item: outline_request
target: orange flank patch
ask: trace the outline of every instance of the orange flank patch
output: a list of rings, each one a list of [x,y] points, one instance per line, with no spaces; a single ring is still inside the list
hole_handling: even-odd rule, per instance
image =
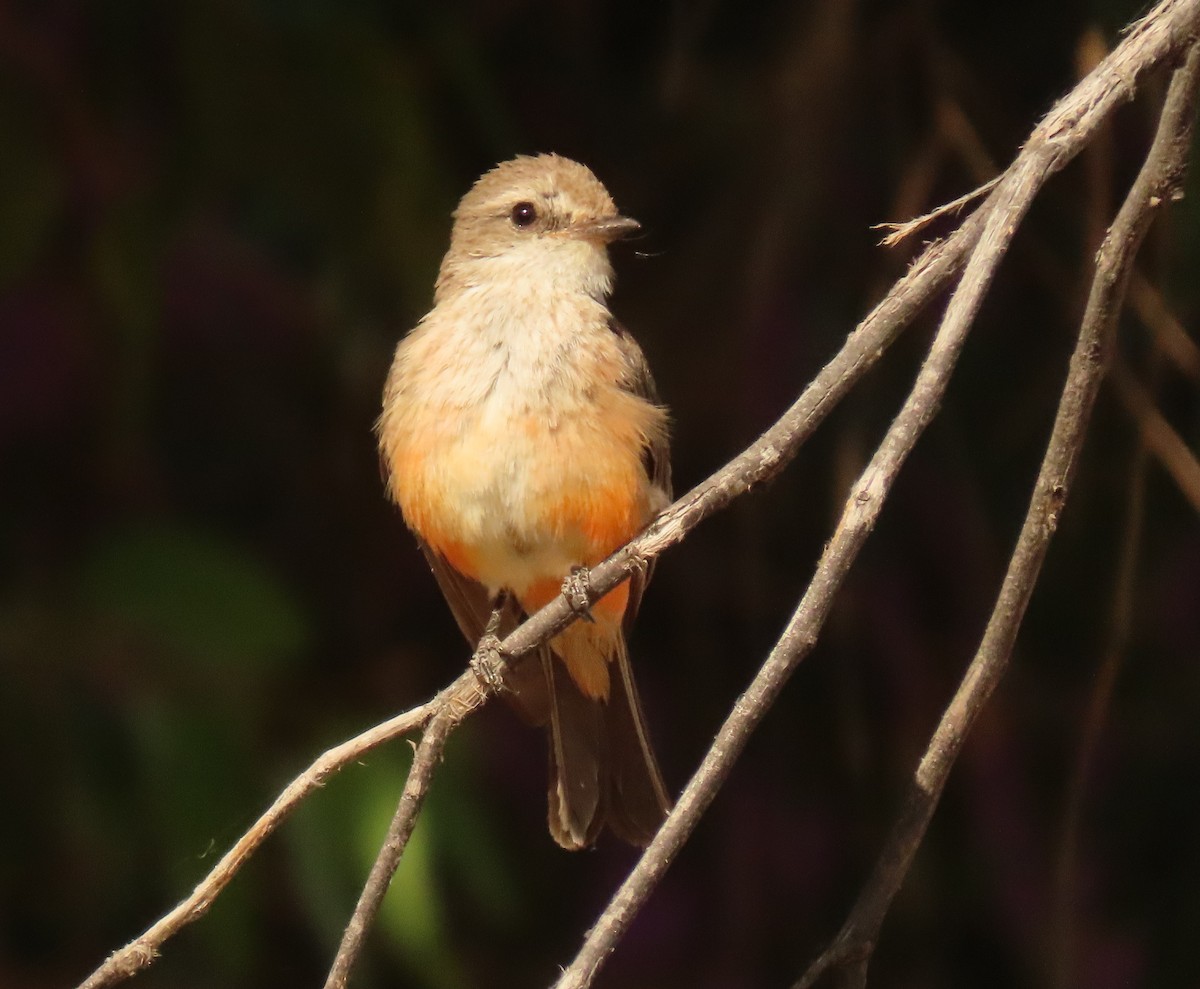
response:
[[[478,577],[474,554],[461,544],[448,540],[435,537],[431,539],[426,539],[430,546],[438,553],[458,572],[473,579]]]
[[[641,530],[650,509],[650,495],[640,453],[646,438],[662,428],[661,411],[619,391],[591,418],[569,419],[551,428],[541,416],[512,417],[502,432],[452,438],[433,429],[417,438],[398,432],[386,449],[392,494],[410,528],[456,570],[494,591],[504,587],[516,592],[523,609],[532,614],[559,594],[570,565],[593,566]],[[610,689],[610,663],[621,647],[622,621],[630,599],[627,581],[591,605],[591,620],[578,620],[551,642],[579,689],[590,698],[607,699]],[[605,416],[606,429],[596,428],[598,417]]]
[[[410,446],[392,451],[389,475],[390,488],[393,498],[400,507],[408,526],[460,573],[478,579],[478,570],[474,553],[465,545],[447,534],[445,524],[446,514],[445,507],[434,498],[427,482],[426,466],[429,462],[431,449],[423,446]]]
[[[574,531],[579,533],[586,548],[586,558],[583,562],[590,565],[604,558],[632,537],[642,525],[643,504],[640,498],[640,486],[634,477],[629,477],[626,483],[609,484],[603,487],[578,487],[566,490],[555,496],[552,504],[545,506],[545,519],[552,531],[568,534]]]
[[[427,506],[420,501],[407,499],[400,503],[404,516],[410,528],[420,536],[430,547],[444,558],[455,570],[474,579],[478,579],[478,568],[475,555],[467,546],[449,536],[435,523],[436,513],[427,510]]]

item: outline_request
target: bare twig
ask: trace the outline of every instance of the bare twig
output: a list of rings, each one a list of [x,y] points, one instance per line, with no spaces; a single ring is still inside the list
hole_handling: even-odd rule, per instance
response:
[[[1077,863],[1087,790],[1095,757],[1111,707],[1114,690],[1127,650],[1133,626],[1138,567],[1145,515],[1146,470],[1150,454],[1143,438],[1138,440],[1129,464],[1127,506],[1113,584],[1109,623],[1102,658],[1091,681],[1081,725],[1078,747],[1065,790],[1064,808],[1055,867],[1048,965],[1053,985],[1064,988],[1075,985],[1077,894]]]
[[[591,571],[588,594],[593,601],[623,581],[636,566],[680,541],[694,526],[785,466],[826,415],[912,319],[948,282],[979,239],[984,206],[943,242],[930,244],[910,269],[859,326],[788,411],[749,448],[662,513],[647,530]],[[1044,117],[1005,176],[1029,168],[1026,178],[1038,188],[1082,150],[1117,106],[1133,97],[1140,77],[1187,47],[1200,19],[1200,0],[1165,0],[1130,27],[1122,43]],[[536,647],[545,628],[560,631],[574,616],[570,603],[560,596],[508,637],[504,644],[506,654],[521,655]],[[984,203],[992,204],[1001,190],[996,188]]]
[[[683,539],[698,524],[752,488],[782,472],[804,442],[857,381],[861,379],[920,310],[943,290],[979,237],[981,225],[974,216],[948,239],[930,244],[784,415],[746,450],[666,509],[641,535],[591,571],[583,585],[593,602],[624,580],[636,568]],[[289,785],[266,813],[179,905],[131,943],[112,954],[78,989],[102,989],[125,980],[152,963],[166,940],[207,911],[212,902],[250,856],[296,805],[331,775],[372,748],[422,726],[445,706],[473,708],[490,696],[491,690],[469,670],[427,703],[394,718],[325,753]],[[513,660],[526,654],[567,626],[577,615],[572,605],[562,594],[506,637],[497,652]],[[496,656],[476,654],[477,662],[494,664]]]
[[[580,573],[573,586],[584,596],[574,603],[562,594],[512,632],[498,647],[501,657],[519,659],[570,624],[588,606],[628,577],[633,570],[683,539],[696,525],[760,482],[777,475],[791,460],[805,439],[928,301],[936,295],[953,274],[963,254],[977,242],[981,225],[974,217],[949,240],[931,246],[856,331],[783,417],[747,450],[672,505],[632,542],[586,574]],[[380,886],[380,900],[400,855],[391,855],[392,833],[412,822],[400,815],[405,806],[403,797],[385,844],[372,870],[368,888]],[[348,929],[326,989],[343,986],[363,935],[353,920],[354,934]],[[370,899],[365,889],[355,916],[373,916],[379,901]],[[495,658],[477,654],[474,662],[487,664]],[[419,800],[408,804],[411,816],[419,809]],[[473,689],[488,689],[482,683]]]
[[[963,207],[990,193],[1001,177],[995,176],[976,188],[950,202],[941,205],[919,216],[906,221],[887,221],[874,225],[872,229],[889,231],[880,242],[881,246],[890,247],[898,245],[942,216],[961,211]]]
[[[1191,49],[1185,67],[1175,72],[1152,148],[1101,249],[1087,307],[1050,438],[1023,526],[979,649],[934,734],[911,783],[901,813],[886,842],[872,874],[839,934],[797,983],[797,989],[811,986],[832,967],[843,968],[850,986],[865,986],[866,968],[886,912],[900,886],[935,809],[950,770],[973,723],[1006,668],[1025,611],[1067,496],[1095,400],[1110,358],[1119,314],[1138,248],[1161,203],[1178,191],[1190,147],[1200,69],[1200,48]]]
[[[1063,818],[1056,857],[1049,965],[1056,986],[1075,985],[1076,934],[1078,849],[1091,770],[1112,703],[1115,686],[1124,662],[1133,626],[1139,553],[1144,525],[1146,476],[1153,443],[1156,455],[1196,510],[1200,512],[1200,463],[1155,407],[1150,392],[1136,380],[1131,370],[1118,357],[1109,372],[1119,399],[1141,429],[1130,464],[1126,515],[1114,579],[1108,633],[1102,656],[1091,682],[1081,724],[1079,744],[1065,791]],[[1195,347],[1168,309],[1157,289],[1142,275],[1135,271],[1129,289],[1129,305],[1142,322],[1155,328],[1151,368],[1159,370],[1164,356],[1171,356],[1177,369],[1187,370],[1181,359],[1180,341]]]
[[[262,843],[300,802],[324,784],[331,775],[383,743],[408,733],[426,722],[433,715],[434,703],[430,702],[398,715],[325,752],[285,788],[268,809],[221,859],[196,887],[190,895],[136,939],[114,953],[80,985],[80,989],[100,989],[123,981],[149,965],[156,957],[163,943],[185,926],[205,915],[215,899]]]
[[[1200,461],[1159,411],[1150,395],[1123,362],[1114,363],[1112,379],[1119,400],[1138,425],[1143,442],[1168,473],[1179,489],[1196,511],[1200,513]]]
[[[1176,369],[1194,382],[1200,382],[1200,346],[1189,336],[1180,322],[1168,308],[1158,289],[1141,274],[1135,274],[1130,290],[1130,306],[1143,324],[1150,329],[1158,346]]]
[[[906,420],[898,433],[894,425],[859,485],[793,619],[747,692],[738,701],[709,752],[661,830],[590,931],[578,955],[556,983],[557,989],[589,986],[599,968],[686,839],[735,760],[748,735],[778,693],[789,674],[812,646],[827,607],[822,595],[835,589],[856,552],[855,540],[866,536],[874,517],[854,506],[860,497],[868,507],[891,483],[883,468],[900,467],[910,438],[902,428],[922,429],[921,415],[933,415],[948,366],[936,367],[933,351],[900,418]],[[987,226],[939,332],[950,364],[965,332],[998,261],[1030,201],[1051,174],[1062,168],[1083,146],[1120,99],[1130,99],[1137,76],[1184,46],[1200,5],[1194,0],[1168,0],[1135,26],[1121,46],[1049,113],[990,197],[959,232],[983,220]],[[914,404],[921,413],[910,418]],[[860,533],[854,526],[865,523]]]
[[[325,985],[325,989],[343,989],[369,929],[375,918],[415,825],[436,765],[439,761],[449,733],[467,712],[444,705],[428,723],[418,746],[398,805],[380,853],[373,866],[351,919],[344,932],[341,943]]]
[[[1142,532],[1147,454],[1145,443],[1138,442],[1129,461],[1128,503],[1113,588],[1106,648],[1090,686],[1075,757],[1066,786],[1050,903],[1045,970],[1051,986],[1067,989],[1075,984],[1077,897],[1077,866],[1082,822],[1093,758],[1110,711],[1113,689],[1131,631],[1134,588]],[[1087,253],[1094,256],[1103,242],[1111,219],[1114,194],[1114,127],[1108,123],[1082,157],[1086,196],[1084,243]],[[1078,75],[1086,75],[1108,53],[1102,33],[1095,26],[1084,31],[1075,49]],[[1132,300],[1138,277],[1135,272],[1129,295]]]
[[[914,316],[945,288],[979,240],[991,208],[985,205],[945,241],[931,244],[779,421],[744,452],[667,509],[642,534],[592,571],[586,585],[589,598],[595,601],[647,561],[684,538],[701,521],[784,468],[821,421],[882,354]],[[393,719],[324,754],[284,790],[271,807],[179,905],[131,943],[113,954],[83,983],[81,989],[100,989],[127,979],[152,962],[165,941],[190,922],[199,918],[254,851],[292,809],[334,772],[375,746],[412,730],[451,709],[464,715],[487,699],[495,689],[467,671],[431,701]],[[1184,33],[1194,21],[1200,0],[1165,0],[1133,28],[1126,41],[1046,118],[1013,168],[1017,169],[1035,146],[1042,173],[1028,177],[1038,185],[1087,143],[1096,124],[1105,118],[1119,102],[1132,97],[1135,82],[1142,73],[1182,47]],[[571,604],[561,595],[508,636],[498,651],[513,659],[529,652],[578,617]],[[670,858],[653,859],[665,846],[657,841],[638,866],[644,882],[647,871],[660,875]],[[681,842],[695,820],[685,821],[684,801],[669,822]],[[767,704],[780,685],[774,685],[762,697]],[[795,645],[782,641],[775,652],[786,652]],[[703,807],[696,803],[686,814],[698,816]],[[490,653],[476,657],[482,662],[495,661]],[[867,490],[868,505],[879,490]],[[987,202],[998,201],[999,187]]]
[[[556,984],[556,989],[580,989],[591,984],[597,971],[692,830],[735,763],[751,732],[764,717],[793,671],[814,646],[840,586],[877,519],[890,488],[912,448],[937,411],[961,349],[997,267],[1023,214],[1040,186],[1028,178],[1029,163],[1009,173],[974,219],[984,218],[984,228],[910,394],[868,466],[856,481],[835,531],[819,561],[813,578],[783,633],[746,692],[738,700],[666,822],[589,933],[578,955]]]

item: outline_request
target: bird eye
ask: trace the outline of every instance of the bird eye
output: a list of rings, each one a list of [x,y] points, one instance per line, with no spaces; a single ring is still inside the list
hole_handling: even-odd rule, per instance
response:
[[[537,211],[533,203],[527,201],[523,201],[516,204],[511,211],[511,219],[513,224],[519,228],[526,228],[533,224],[537,219]]]

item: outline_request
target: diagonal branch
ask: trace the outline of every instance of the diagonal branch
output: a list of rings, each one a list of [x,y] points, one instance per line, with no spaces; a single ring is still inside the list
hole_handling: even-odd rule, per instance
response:
[[[1021,622],[1066,501],[1097,394],[1111,359],[1117,324],[1137,251],[1161,204],[1178,193],[1191,144],[1200,74],[1200,47],[1193,47],[1184,66],[1174,74],[1152,148],[1101,248],[1087,306],[1048,445],[1031,498],[1030,505],[995,606],[977,652],[933,736],[912,781],[902,809],[871,876],[844,925],[828,949],[816,959],[795,987],[805,989],[831,968],[845,968],[851,986],[865,985],[867,965],[886,913],[903,880],[935,810],[950,770],[974,721],[1006,669]]]
[[[497,645],[484,640],[471,663],[485,672],[478,682],[468,674],[470,689],[491,693],[501,684],[503,671],[498,664],[524,656],[575,620],[586,607],[624,580],[637,568],[683,538],[691,529],[757,484],[781,472],[828,412],[881,355],[885,348],[952,276],[961,257],[978,242],[981,217],[972,217],[951,239],[931,247],[847,341],[841,350],[781,419],[746,451],[667,509],[643,534],[584,576],[581,600],[570,601],[564,593],[533,616]],[[363,922],[375,914],[400,855],[391,853],[395,835],[412,828],[421,801],[402,799],[329,977],[325,989],[343,986],[361,943]],[[378,898],[367,893],[377,888]],[[827,593],[831,604],[834,588]]]
[[[1141,433],[1141,440],[1169,474],[1179,490],[1196,511],[1200,513],[1200,461],[1157,408],[1150,394],[1126,365],[1118,359],[1112,369],[1112,380],[1119,400],[1134,420]]]
[[[984,214],[1002,190],[997,187],[979,209],[945,241],[930,245],[905,275],[848,338],[846,343],[777,423],[745,451],[662,513],[642,534],[591,571],[588,595],[594,601],[617,585],[646,560],[682,540],[694,526],[785,466],[820,422],[918,312],[946,286],[978,239]],[[1130,28],[1124,41],[1046,114],[1005,176],[1027,168],[1026,179],[1038,187],[1079,153],[1118,105],[1133,98],[1141,76],[1188,47],[1200,20],[1200,0],[1164,0]],[[547,624],[560,631],[573,617],[571,604],[561,595],[504,641],[505,651],[520,656],[536,646]]]
[[[682,539],[703,520],[783,469],[828,413],[875,362],[921,309],[944,290],[976,246],[1000,189],[946,240],[930,244],[782,418],[740,455],[671,506],[638,537],[590,572],[586,595],[594,601],[628,577],[630,573]],[[290,784],[262,816],[184,900],[132,942],[115,952],[83,982],[80,989],[99,989],[119,983],[151,964],[167,939],[204,914],[241,867],[292,810],[332,774],[373,747],[418,728],[445,711],[452,711],[455,723],[494,694],[500,676],[482,679],[473,670],[465,672],[433,699],[326,752]],[[1186,33],[1195,25],[1200,0],[1165,0],[1130,30],[1126,40],[1045,118],[1010,173],[1035,149],[1045,169],[1034,181],[1037,185],[1078,152],[1118,103],[1131,99],[1139,76],[1185,45]],[[571,603],[561,595],[496,646],[481,647],[473,667],[496,668],[496,659],[520,657],[534,649],[578,617]],[[404,814],[414,816],[420,801],[408,801]]]
[[[1145,276],[1135,273],[1130,289],[1131,308],[1150,331],[1163,354],[1168,357],[1175,368],[1194,382],[1200,382],[1200,346],[1190,338],[1180,322],[1168,308],[1159,291]]]
[[[981,222],[986,223],[912,394],[861,478],[799,607],[747,692],[740,698],[666,823],[591,929],[575,959],[555,984],[557,989],[578,989],[588,986],[693,829],[736,760],[750,733],[763,717],[795,667],[812,648],[836,590],[876,518],[884,496],[913,443],[935,412],[955,359],[997,265],[1031,201],[1048,178],[1067,164],[1121,99],[1130,98],[1137,75],[1185,46],[1200,7],[1194,0],[1167,0],[1133,27],[1125,41],[1046,116],[984,204],[954,236]]]
[[[919,437],[935,416],[962,347],[996,269],[1039,185],[1027,180],[1028,164],[1007,174],[978,216],[986,218],[985,226],[909,396],[866,469],[853,486],[837,528],[820,559],[814,575],[788,625],[746,692],[740,697],[671,814],[588,935],[578,955],[556,984],[556,989],[581,989],[591,984],[599,968],[684,843],[731,770],[750,735],[773,704],[790,675],[812,649],[846,575],[875,524],[894,481]]]
[[[416,819],[450,732],[468,712],[464,709],[457,713],[452,706],[443,706],[428,723],[418,746],[398,805],[380,853],[373,865],[351,919],[344,932],[341,943],[325,985],[325,989],[345,989],[352,967],[360,952],[368,929],[374,921],[410,836],[415,827]]]
[[[323,786],[330,776],[381,744],[408,733],[428,721],[435,709],[436,699],[392,718],[325,752],[287,786],[268,809],[218,862],[188,896],[136,939],[114,953],[81,984],[79,989],[101,989],[128,979],[153,962],[165,942],[184,927],[206,914],[213,902],[257,849],[304,799]]]
[[[756,486],[780,473],[828,413],[868,371],[920,311],[944,289],[978,239],[982,224],[973,216],[947,240],[931,243],[783,416],[741,454],[674,503],[640,535],[592,571],[585,582],[587,598],[594,601],[628,577],[632,571],[681,540],[701,522]],[[103,989],[128,979],[153,963],[164,943],[187,925],[201,917],[253,853],[295,807],[333,774],[374,747],[419,728],[447,706],[466,713],[488,700],[503,676],[497,662],[522,657],[566,627],[577,616],[573,605],[562,594],[512,632],[498,645],[482,644],[469,669],[428,702],[375,727],[323,754],[290,784],[263,815],[183,901],[133,941],[112,954],[78,988]],[[473,668],[496,671],[479,678]]]
[[[1134,623],[1139,568],[1146,517],[1146,487],[1149,450],[1143,439],[1138,441],[1130,458],[1124,523],[1119,544],[1110,602],[1106,641],[1087,693],[1076,750],[1064,790],[1063,809],[1053,873],[1048,946],[1048,970],[1053,977],[1052,985],[1064,989],[1076,983],[1075,970],[1078,951],[1076,925],[1079,906],[1079,859],[1088,790],[1099,747],[1113,707],[1116,683],[1126,661]],[[1136,273],[1130,287],[1129,308],[1134,309],[1133,295],[1138,277]],[[1116,375],[1119,360],[1109,370],[1110,379]]]

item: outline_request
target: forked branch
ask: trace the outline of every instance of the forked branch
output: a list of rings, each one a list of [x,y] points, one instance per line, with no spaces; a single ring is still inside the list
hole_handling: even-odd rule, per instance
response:
[[[973,217],[948,239],[930,245],[784,415],[746,450],[670,506],[639,536],[590,572],[586,580],[588,598],[594,601],[626,579],[635,568],[682,540],[697,525],[754,487],[780,473],[824,418],[875,363],[919,311],[945,288],[978,238],[981,226]],[[127,945],[112,954],[78,989],[101,989],[123,982],[151,964],[167,940],[203,915],[253,853],[297,805],[335,773],[378,745],[422,727],[441,711],[452,710],[464,717],[494,694],[504,664],[534,650],[577,617],[574,606],[562,594],[498,643],[482,646],[469,669],[428,702],[395,717],[326,752],[292,782],[252,827],[176,907]],[[497,669],[498,660],[501,668],[497,676],[476,676],[475,670]]]
[[[1047,115],[983,204],[950,239],[986,222],[968,265],[912,393],[866,471],[855,484],[839,525],[794,616],[746,693],[738,701],[665,824],[590,931],[578,955],[556,983],[556,989],[579,989],[588,986],[708,806],[749,736],[794,669],[813,646],[832,597],[874,521],[894,475],[937,406],[961,344],[996,267],[1032,199],[1048,179],[1077,154],[1120,100],[1132,98],[1134,86],[1141,73],[1188,47],[1197,22],[1200,3],[1167,0],[1133,27],[1124,42]],[[898,875],[902,877],[927,823],[926,818]]]
[[[749,448],[672,505],[638,537],[590,572],[586,594],[594,601],[626,579],[632,571],[681,540],[702,521],[785,468],[820,423],[920,311],[967,267],[909,401],[855,489],[821,566],[788,627],[747,694],[740,699],[709,754],[660,833],[593,929],[576,962],[564,973],[560,985],[586,986],[684,841],[744,744],[794,667],[810,649],[841,580],[875,520],[896,471],[935,411],[963,339],[1019,220],[1047,177],[1076,155],[1117,105],[1132,98],[1137,81],[1148,71],[1186,48],[1197,23],[1200,0],[1165,0],[1131,30],[1123,43],[1050,112],[984,203],[945,240],[930,244],[785,414]],[[81,989],[99,989],[117,984],[150,965],[168,939],[203,914],[259,846],[301,801],[318,789],[328,777],[379,744],[423,727],[426,732],[383,850],[372,874],[328,984],[340,985],[415,822],[427,783],[448,732],[495,692],[497,678],[476,676],[475,668],[489,669],[527,654],[578,617],[573,605],[561,595],[499,643],[482,647],[474,665],[430,701],[373,728],[322,755],[296,779],[183,901],[136,939],[112,955],[81,984]]]
[[[1192,137],[1200,72],[1200,47],[1192,47],[1184,66],[1175,72],[1149,154],[1099,252],[1088,301],[1051,434],[1026,515],[998,597],[977,652],[936,729],[910,785],[903,807],[870,877],[839,934],[797,983],[795,989],[805,989],[832,968],[842,969],[848,987],[864,986],[869,959],[890,903],[900,887],[935,810],[950,771],[975,720],[1006,669],[1024,615],[1067,498],[1098,392],[1112,357],[1119,318],[1138,248],[1163,202],[1179,195]]]

